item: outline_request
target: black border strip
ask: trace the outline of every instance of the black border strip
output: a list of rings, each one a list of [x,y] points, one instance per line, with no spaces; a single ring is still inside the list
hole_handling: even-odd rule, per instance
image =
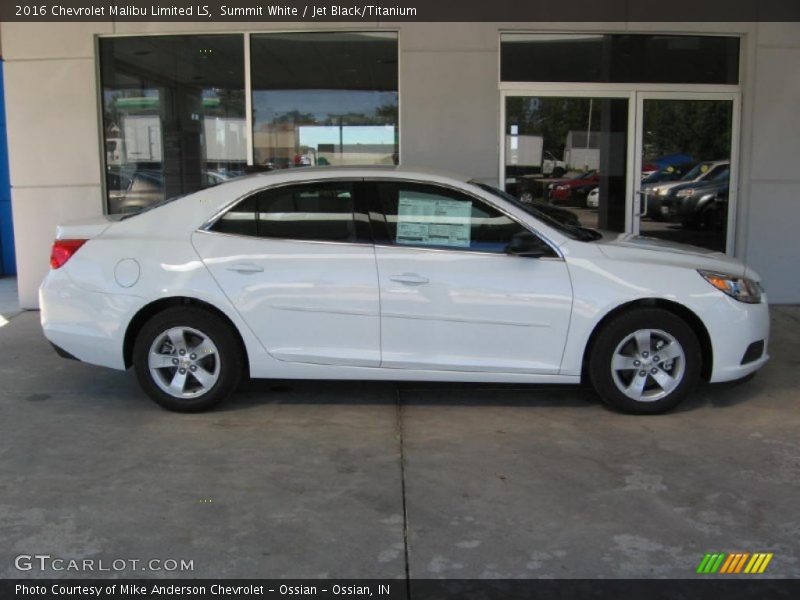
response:
[[[367,0],[344,0],[327,2],[323,0],[30,0],[3,0],[0,10],[0,20],[14,22],[124,21],[243,22],[360,22],[369,23],[410,21],[467,22],[493,21],[508,22],[718,22],[800,21],[800,2],[796,0],[571,0],[564,2],[549,0]],[[236,9],[251,9],[246,14],[222,10],[223,6]],[[111,7],[118,7],[112,14]]]
[[[245,580],[223,579],[168,579],[164,580],[98,579],[0,580],[0,598],[6,600],[27,598],[84,600],[88,598],[110,600],[136,598],[156,599],[187,598],[198,600],[283,598],[288,597],[298,600],[329,600],[345,598],[375,598],[381,600],[447,600],[451,599],[556,600],[584,599],[601,600],[639,599],[656,600],[778,600],[800,598],[800,579],[754,579],[734,575],[726,577],[706,576],[683,580],[632,580],[618,579],[588,580],[526,579],[522,580],[428,579],[364,579],[334,580],[312,579],[303,580],[249,579]],[[214,586],[225,586],[222,592],[214,590]],[[130,592],[131,586],[136,586],[136,592]]]

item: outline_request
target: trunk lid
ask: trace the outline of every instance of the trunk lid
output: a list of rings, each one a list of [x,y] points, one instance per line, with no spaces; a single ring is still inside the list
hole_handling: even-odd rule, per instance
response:
[[[56,233],[56,239],[62,240],[69,239],[82,239],[87,240],[101,235],[110,225],[119,220],[117,216],[101,216],[66,222],[57,226]]]

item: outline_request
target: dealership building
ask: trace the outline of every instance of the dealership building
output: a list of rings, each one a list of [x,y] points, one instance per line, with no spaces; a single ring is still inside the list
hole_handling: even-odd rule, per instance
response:
[[[800,255],[800,171],[796,165],[800,140],[800,23],[494,22],[370,22],[79,22],[63,23],[5,22],[0,26],[10,189],[0,190],[0,221],[5,272],[17,272],[20,303],[25,309],[38,307],[37,289],[48,268],[49,250],[58,222],[134,212],[160,200],[213,185],[248,172],[325,165],[397,164],[458,173],[497,185],[531,202],[562,206],[585,225],[697,245],[741,258],[759,272],[772,302],[800,302],[797,259]]]

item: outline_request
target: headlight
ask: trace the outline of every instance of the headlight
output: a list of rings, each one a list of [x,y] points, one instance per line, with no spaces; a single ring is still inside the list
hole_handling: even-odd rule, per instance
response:
[[[660,196],[664,196],[668,194],[669,190],[665,188],[659,188],[656,193]]]
[[[693,195],[694,194],[694,190],[690,189],[683,189],[685,190],[680,190],[676,192],[676,196],[679,197],[688,197]]]
[[[566,185],[558,185],[556,189],[561,191],[570,189],[570,186]]]
[[[747,278],[724,274],[710,271],[698,270],[701,276],[713,286],[728,295],[741,302],[747,303],[756,304],[761,302],[763,290],[758,282]]]

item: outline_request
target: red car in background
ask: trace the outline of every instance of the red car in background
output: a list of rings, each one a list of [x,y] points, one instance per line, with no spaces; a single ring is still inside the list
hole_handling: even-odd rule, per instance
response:
[[[571,178],[555,181],[549,184],[547,188],[547,199],[551,202],[569,203],[568,202],[583,204],[588,194],[591,190],[599,185],[600,174],[598,170],[590,170],[579,174]]]

